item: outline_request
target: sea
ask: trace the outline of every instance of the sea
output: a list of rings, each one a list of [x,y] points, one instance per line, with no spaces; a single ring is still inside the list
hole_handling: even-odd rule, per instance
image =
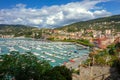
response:
[[[26,38],[22,39],[18,38],[0,38],[0,55],[7,54],[8,54],[12,51],[17,51],[21,53],[19,54],[28,54],[25,52],[31,52],[40,59],[43,60],[45,60],[49,62],[50,64],[50,65],[54,66],[58,66],[64,64],[65,62],[69,62],[71,60],[75,58],[78,58],[88,54],[89,52],[89,48],[87,48],[82,45],[77,45],[73,43],[67,42],[58,42],[44,41],[32,39]]]

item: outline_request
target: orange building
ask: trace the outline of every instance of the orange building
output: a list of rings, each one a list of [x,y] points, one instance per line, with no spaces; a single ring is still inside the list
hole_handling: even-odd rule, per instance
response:
[[[106,37],[102,37],[104,38],[97,38],[93,40],[93,41],[97,47],[102,48],[100,49],[105,49],[109,44],[108,45],[109,41]]]

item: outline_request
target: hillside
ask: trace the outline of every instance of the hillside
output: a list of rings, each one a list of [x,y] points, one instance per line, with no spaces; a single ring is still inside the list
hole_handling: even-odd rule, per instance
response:
[[[97,30],[113,29],[115,29],[116,31],[120,31],[120,15],[117,15],[113,16],[107,17],[95,19],[86,21],[83,21],[75,23],[68,25],[58,28],[55,29],[65,30],[69,32],[80,31],[78,30],[85,29],[92,29],[90,28]]]
[[[34,27],[22,25],[12,25],[0,24],[0,34],[5,35],[12,35],[19,36],[28,35],[32,34],[33,31],[39,29]]]

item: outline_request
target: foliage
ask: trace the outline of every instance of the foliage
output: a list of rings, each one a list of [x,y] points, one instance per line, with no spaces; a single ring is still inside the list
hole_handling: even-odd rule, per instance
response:
[[[72,71],[67,68],[64,66],[57,66],[53,68],[52,71],[58,71],[63,77],[64,75],[65,80],[72,80],[72,76],[71,78],[72,74]]]
[[[120,51],[120,42],[118,42],[119,43],[116,43],[115,47],[119,53]]]
[[[28,52],[25,54],[20,54],[19,52],[13,51],[9,54],[0,55],[0,80],[3,80],[15,78],[17,80],[31,80],[29,79],[36,80],[72,80],[71,76],[72,74],[72,72],[64,66],[61,66],[51,67],[49,63],[45,61],[40,60],[34,55],[30,52]]]
[[[119,74],[120,74],[120,58],[116,60],[115,59],[113,66],[116,66],[116,68]]]
[[[109,51],[110,56],[111,55],[115,55],[117,53],[115,49],[114,48],[110,48]]]
[[[51,38],[47,38],[47,40],[55,41],[54,40],[54,38],[52,36]]]
[[[73,73],[75,73],[79,75],[79,70],[77,70],[73,69]]]
[[[45,72],[51,69],[51,67],[47,62],[38,60],[38,58],[31,53],[24,54],[20,54],[17,52],[12,52],[8,55],[9,54],[1,55],[1,59],[2,61],[0,63],[0,74],[3,74],[1,75],[0,76],[3,78],[7,77],[5,76],[9,77],[7,76],[15,77],[16,80],[27,80],[31,79],[35,80],[39,80]]]
[[[44,74],[44,78],[42,79],[47,80],[72,80],[72,71],[64,66],[57,66],[53,68],[49,71]]]
[[[79,30],[83,29],[86,30],[87,29],[91,29],[91,27],[96,30],[99,30],[104,31],[106,29],[115,29],[116,31],[120,31],[120,25],[119,27],[120,23],[115,23],[120,21],[120,15],[114,15],[116,16],[112,16],[100,18],[86,21],[83,21],[75,23],[68,25],[58,28],[55,29],[65,30],[69,32],[81,31]]]
[[[109,53],[111,55],[117,55],[119,53],[120,47],[120,42],[115,43],[117,44],[113,44],[108,47]]]
[[[87,46],[91,47],[95,46],[88,41],[90,40],[84,39],[81,39],[77,40],[77,43]]]
[[[59,71],[51,70],[50,71],[46,73],[43,79],[46,80],[66,80],[64,76],[60,74],[60,72]]]
[[[115,48],[120,48],[120,42],[118,42],[117,44],[116,42]]]
[[[14,35],[14,37],[18,37],[22,36],[30,38],[34,37],[32,38],[38,38],[36,39],[41,38],[42,34],[42,30],[34,27],[22,25],[10,25],[0,24],[0,34],[5,35]]]
[[[93,47],[94,45],[89,42],[89,40],[85,39],[76,39],[78,40],[74,39],[70,39],[58,40],[53,40],[53,38],[51,38],[48,40],[55,41],[67,42],[71,42],[81,44],[85,46]]]
[[[8,35],[16,35],[17,36],[22,35],[28,33],[29,33],[33,30],[31,29],[37,29],[34,27],[22,25],[10,25],[0,24],[0,34],[6,35],[10,34]]]
[[[118,43],[110,45],[108,45],[110,46],[106,49],[102,51],[98,52],[99,53],[91,56],[90,55],[90,59],[86,60],[84,64],[88,65],[91,64],[92,64],[93,60],[92,58],[94,57],[94,63],[95,65],[106,66],[104,65],[112,66],[116,66],[114,64],[115,62],[114,61],[118,60],[119,54],[119,52],[117,52],[117,47],[116,46]]]

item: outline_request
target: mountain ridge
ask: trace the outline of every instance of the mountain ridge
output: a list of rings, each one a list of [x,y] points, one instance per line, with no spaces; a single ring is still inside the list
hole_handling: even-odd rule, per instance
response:
[[[112,16],[99,18],[86,21],[82,21],[74,23],[64,26],[58,28],[54,28],[60,30],[65,30],[69,32],[73,32],[78,31],[81,29],[90,29],[90,28],[94,29],[98,29],[102,30],[107,29],[117,29],[117,31],[120,31],[120,15],[114,15]]]

